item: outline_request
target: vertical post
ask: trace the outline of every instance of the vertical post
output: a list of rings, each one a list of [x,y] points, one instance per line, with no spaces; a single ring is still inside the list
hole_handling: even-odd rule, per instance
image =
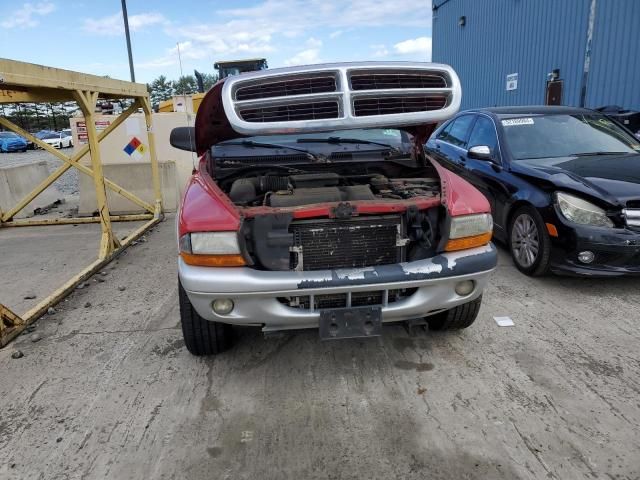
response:
[[[135,82],[135,75],[133,63],[130,36],[127,9],[126,4],[126,0],[121,0],[122,10],[125,32],[129,63],[131,82]]]
[[[113,234],[109,210],[107,202],[105,185],[101,159],[99,142],[95,127],[95,108],[98,96],[98,92],[88,92],[76,91],[74,95],[84,114],[87,131],[88,142],[93,174],[92,173],[96,192],[96,197],[102,232],[99,255],[100,260],[108,257],[121,244]]]
[[[152,113],[149,98],[147,97],[142,99],[142,104],[145,117],[145,121],[147,129],[152,174],[152,178],[155,200],[155,210],[154,214],[156,218],[159,218],[162,212],[162,198],[160,177],[155,145],[155,135],[153,130]]]
[[[597,0],[591,0],[590,7],[587,30],[587,36],[585,46],[583,69],[581,80],[580,91],[579,106],[584,108],[586,103],[586,99],[591,58],[593,35],[595,23]]]

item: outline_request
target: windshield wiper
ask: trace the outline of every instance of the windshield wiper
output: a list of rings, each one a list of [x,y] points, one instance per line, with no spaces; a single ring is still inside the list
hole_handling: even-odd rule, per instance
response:
[[[251,140],[243,140],[239,142],[227,142],[219,146],[235,145],[240,146],[260,148],[283,149],[287,149],[303,153],[307,155],[308,159],[312,160],[319,163],[323,163],[327,161],[325,157],[320,155],[315,154],[308,150],[291,146],[271,143],[256,142]]]
[[[299,138],[296,143],[316,143],[339,144],[366,144],[382,146],[391,150],[394,152],[400,152],[400,149],[390,144],[379,142],[362,139],[353,138],[337,137],[329,137],[325,138]]]
[[[594,152],[585,152],[573,153],[567,156],[593,156],[614,155],[619,155],[632,154],[633,152],[608,151],[607,151],[598,151]]]

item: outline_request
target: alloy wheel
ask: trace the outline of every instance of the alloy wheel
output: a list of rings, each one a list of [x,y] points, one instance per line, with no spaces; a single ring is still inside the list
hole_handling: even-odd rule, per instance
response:
[[[511,235],[511,246],[514,258],[522,267],[529,268],[534,264],[538,256],[540,242],[539,233],[535,221],[529,214],[523,213],[516,218],[513,224]]]

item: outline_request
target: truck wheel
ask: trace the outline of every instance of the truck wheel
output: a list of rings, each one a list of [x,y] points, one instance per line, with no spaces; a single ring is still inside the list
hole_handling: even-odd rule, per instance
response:
[[[179,299],[181,323],[184,341],[187,348],[190,353],[197,356],[212,355],[218,354],[230,348],[232,341],[232,330],[231,325],[217,322],[209,321],[201,317],[193,307],[185,291],[179,281]]]
[[[439,331],[444,330],[463,329],[468,327],[473,324],[479,312],[482,300],[482,295],[474,300],[465,304],[457,306],[453,308],[432,316],[426,317],[427,322],[430,330],[434,330]]]

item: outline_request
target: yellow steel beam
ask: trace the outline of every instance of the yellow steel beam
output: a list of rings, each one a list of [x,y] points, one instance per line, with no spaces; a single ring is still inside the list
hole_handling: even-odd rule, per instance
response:
[[[79,163],[80,158],[86,154],[89,150],[89,145],[85,145],[70,157],[68,157],[56,149],[30,134],[18,126],[4,118],[0,116],[0,124],[28,139],[49,152],[53,154],[70,166],[74,166],[83,173],[93,177],[93,170]],[[20,211],[38,195],[43,191],[61,175],[65,172],[61,168],[53,173],[33,190],[11,209],[0,216],[0,223],[8,221]],[[123,196],[151,213],[155,213],[156,208],[108,179],[105,179],[105,183],[108,188]],[[103,139],[129,117],[133,113],[139,108],[139,103],[137,99],[133,105],[116,118],[113,123],[98,135],[99,141]]]
[[[58,102],[73,101],[74,99],[71,92],[52,89],[29,89],[24,91],[16,89],[17,90],[0,89],[0,104],[15,103],[28,103],[51,102]]]
[[[45,88],[50,88],[62,91],[77,91],[77,90],[98,92],[108,96],[121,97],[142,98],[148,95],[146,85],[124,81],[77,72],[11,60],[5,59],[0,59],[0,83],[5,88],[10,90],[14,87],[19,88],[23,87],[40,89]]]
[[[0,227],[13,227],[36,226],[54,225],[81,224],[98,223],[101,221],[100,217],[75,217],[73,218],[57,218],[35,219],[16,220],[0,224]],[[154,214],[131,214],[129,215],[111,215],[110,218],[111,222],[117,222],[140,221],[148,220],[154,218]]]
[[[24,324],[24,320],[14,313],[7,307],[0,303],[0,347],[4,346],[9,340],[9,336],[13,334],[13,332],[22,330]]]
[[[123,240],[118,248],[111,252],[109,256],[105,258],[99,258],[64,284],[34,307],[20,317],[14,314],[18,321],[17,326],[0,329],[0,347],[4,346],[21,333],[21,331],[40,317],[47,312],[48,308],[55,305],[75,289],[79,283],[86,280],[120,254],[151,227],[160,222],[160,219],[154,217],[146,223],[130,234]],[[5,309],[0,311],[4,313]]]
[[[112,252],[119,247],[119,242],[112,229],[109,209],[106,196],[106,191],[99,142],[95,127],[95,108],[98,97],[98,92],[86,91],[77,90],[74,94],[79,105],[84,114],[87,131],[88,142],[93,170],[93,177],[98,211],[101,221],[101,228],[102,232],[99,253],[99,258],[103,259],[109,257]]]
[[[150,98],[146,97],[141,101],[145,117],[145,121],[147,129],[152,175],[152,180],[155,199],[155,215],[159,217],[162,211],[162,199],[160,179],[159,169],[157,159],[155,143],[155,134],[153,130],[152,119],[151,115],[152,111],[149,99]]]

